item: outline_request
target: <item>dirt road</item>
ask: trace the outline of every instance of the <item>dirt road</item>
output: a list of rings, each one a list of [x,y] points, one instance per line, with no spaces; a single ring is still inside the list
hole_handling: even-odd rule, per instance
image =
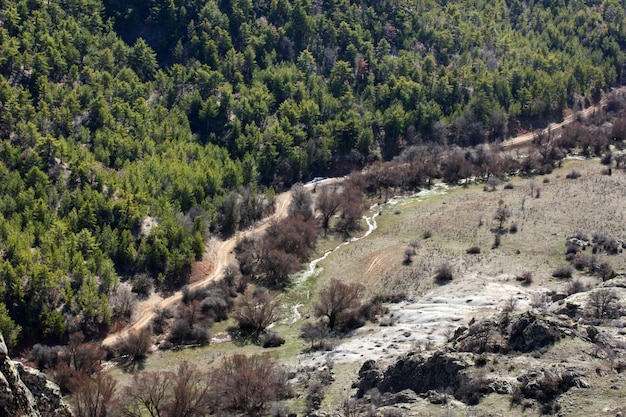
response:
[[[203,278],[188,285],[192,289],[199,288],[205,286],[211,282],[220,279],[223,275],[225,268],[235,260],[234,250],[238,239],[265,230],[272,220],[279,219],[286,216],[291,196],[290,192],[285,192],[278,195],[276,199],[275,213],[261,221],[247,231],[239,233],[227,240],[212,239],[207,246],[203,259],[213,264],[212,272]],[[109,335],[101,342],[105,346],[112,346],[120,337],[124,337],[130,332],[144,328],[151,322],[155,315],[155,308],[169,308],[178,304],[182,298],[182,291],[178,291],[165,299],[158,294],[154,294],[146,300],[140,302],[136,319],[131,325],[118,332]]]
[[[589,107],[585,109],[565,117],[563,121],[559,123],[552,123],[540,132],[547,133],[561,128],[575,121],[580,116],[587,117],[597,110],[601,109],[608,101],[607,95],[605,94],[597,105]],[[509,149],[522,146],[527,143],[532,141],[535,135],[535,132],[530,132],[504,141],[501,145],[504,149]],[[626,93],[626,87],[621,87],[613,91],[622,94]]]

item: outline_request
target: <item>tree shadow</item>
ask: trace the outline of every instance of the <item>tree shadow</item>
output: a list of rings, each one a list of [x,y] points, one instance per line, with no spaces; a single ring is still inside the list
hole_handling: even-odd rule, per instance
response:
[[[122,358],[118,361],[118,365],[124,373],[133,373],[144,370],[145,368],[146,357],[140,358],[132,358]]]
[[[246,332],[242,331],[239,327],[233,326],[227,328],[227,333],[228,333],[232,343],[239,347],[242,347],[251,344],[259,345],[259,338]]]

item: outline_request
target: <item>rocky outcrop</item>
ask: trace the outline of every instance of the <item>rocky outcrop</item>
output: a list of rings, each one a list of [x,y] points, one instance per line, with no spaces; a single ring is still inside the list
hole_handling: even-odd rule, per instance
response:
[[[382,392],[389,392],[396,393],[408,389],[418,394],[426,393],[431,390],[446,391],[455,391],[465,382],[466,378],[462,371],[472,365],[471,355],[463,353],[450,353],[439,351],[427,357],[415,354],[409,354],[399,360],[384,372],[377,367],[374,361],[367,361],[360,370],[357,397],[361,396],[372,388],[376,388]]]
[[[73,417],[70,409],[63,401],[59,387],[47,379],[43,373],[11,360],[8,355],[8,350],[1,334],[0,335],[0,416],[23,417]]]

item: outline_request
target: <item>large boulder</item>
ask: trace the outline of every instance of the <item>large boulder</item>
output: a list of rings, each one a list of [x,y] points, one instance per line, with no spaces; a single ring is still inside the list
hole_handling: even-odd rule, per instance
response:
[[[400,359],[383,373],[373,361],[367,361],[360,370],[357,396],[360,397],[369,390],[377,387],[381,393],[390,392],[395,393],[408,389],[418,394],[426,393],[431,390],[444,391],[456,391],[464,383],[467,378],[462,371],[473,365],[471,354],[463,353],[454,353],[439,351],[429,356],[424,356],[416,354],[408,354]]]
[[[43,373],[11,360],[8,355],[8,350],[1,333],[0,336],[0,416],[23,417],[73,417],[70,409],[63,401],[59,387],[47,379]]]

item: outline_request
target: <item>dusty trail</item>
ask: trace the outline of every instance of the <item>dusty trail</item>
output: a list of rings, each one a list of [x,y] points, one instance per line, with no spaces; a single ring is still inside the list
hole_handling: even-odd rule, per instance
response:
[[[563,121],[559,123],[552,123],[540,132],[544,134],[561,128],[575,121],[580,114],[585,117],[590,115],[597,110],[599,110],[608,103],[608,98],[605,93],[599,103],[594,106],[591,106],[585,109],[565,117]],[[535,132],[529,132],[504,141],[501,145],[504,149],[508,149],[518,147],[532,141],[535,135]],[[619,88],[612,91],[619,94],[626,94],[626,87],[621,87]]]
[[[213,264],[212,272],[200,280],[189,284],[190,289],[200,288],[222,277],[225,269],[229,264],[235,261],[234,250],[238,239],[265,230],[272,221],[286,217],[291,195],[290,191],[277,195],[275,211],[272,215],[264,219],[248,230],[239,233],[227,240],[212,239],[207,246],[203,259]],[[101,342],[105,346],[109,346],[115,343],[119,338],[124,337],[130,332],[144,328],[151,322],[155,315],[155,308],[167,308],[177,305],[182,299],[182,291],[177,291],[170,296],[165,298],[155,293],[145,301],[140,302],[136,320],[129,326],[118,332],[109,335]]]

